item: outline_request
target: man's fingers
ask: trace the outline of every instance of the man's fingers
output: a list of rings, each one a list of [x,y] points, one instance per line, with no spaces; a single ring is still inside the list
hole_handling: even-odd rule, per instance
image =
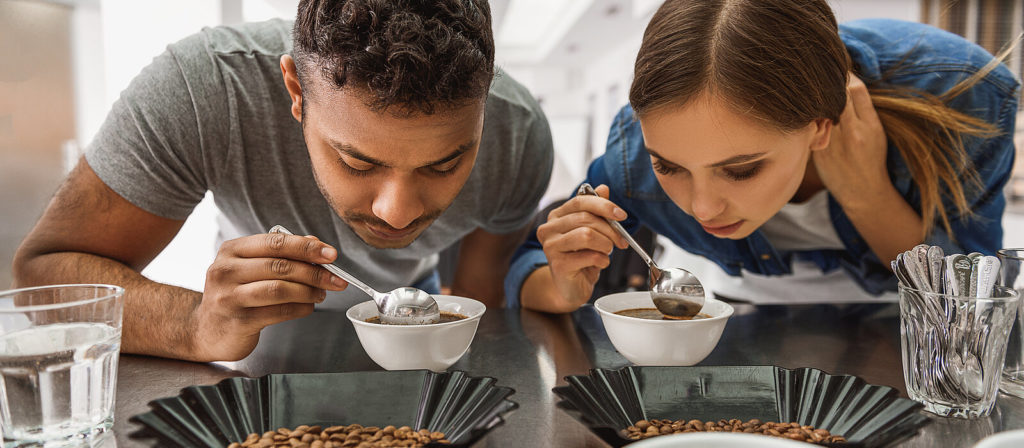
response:
[[[323,302],[326,294],[325,290],[298,283],[281,280],[262,280],[241,285],[236,288],[233,297],[236,302],[232,305],[246,308],[266,306],[287,303],[305,303],[310,304]]]
[[[228,241],[222,245],[221,251],[226,251],[231,255],[243,258],[284,258],[311,263],[331,263],[337,258],[337,251],[332,247],[314,238],[276,233],[273,234],[259,234]]]
[[[261,328],[278,323],[307,316],[313,312],[314,308],[314,304],[298,303],[286,303],[252,308],[244,310],[245,315],[244,319],[247,324],[256,327]]]
[[[243,284],[266,280],[284,280],[303,284],[316,288],[330,290],[341,290],[347,287],[346,281],[332,274],[323,267],[300,261],[296,261],[283,258],[237,258],[229,259],[230,263],[218,263],[208,271],[208,280],[220,283],[230,283]]]

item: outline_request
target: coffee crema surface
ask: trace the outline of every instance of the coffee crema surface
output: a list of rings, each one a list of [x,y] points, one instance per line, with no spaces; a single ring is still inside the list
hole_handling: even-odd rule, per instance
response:
[[[654,320],[690,320],[708,318],[712,316],[702,313],[697,314],[696,316],[690,317],[671,318],[666,316],[655,308],[634,308],[617,311],[613,314],[636,318]]]
[[[444,311],[440,311],[440,319],[438,323],[446,323],[466,319],[467,317],[466,315],[450,312]],[[364,320],[368,323],[388,325],[393,325],[393,324],[384,324],[380,322],[379,316],[375,316]],[[397,325],[401,324],[394,324]]]

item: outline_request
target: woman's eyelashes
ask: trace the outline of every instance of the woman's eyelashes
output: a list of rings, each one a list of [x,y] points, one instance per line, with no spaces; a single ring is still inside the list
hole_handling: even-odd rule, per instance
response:
[[[676,165],[670,164],[662,160],[663,159],[653,158],[652,166],[657,173],[664,175],[671,175],[677,173],[683,169]]]
[[[723,168],[723,173],[732,180],[736,181],[740,181],[752,178],[758,173],[763,165],[763,163],[755,163],[737,167]]]
[[[735,181],[741,181],[749,179],[757,175],[763,165],[762,161],[736,167],[729,167],[721,168],[721,172],[730,180]],[[672,164],[661,159],[654,158],[652,162],[652,166],[656,172],[662,175],[673,175],[685,171],[685,169],[677,165]]]

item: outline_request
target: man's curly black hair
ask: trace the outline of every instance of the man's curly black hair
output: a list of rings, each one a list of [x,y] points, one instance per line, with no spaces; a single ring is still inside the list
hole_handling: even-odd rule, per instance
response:
[[[451,108],[486,96],[494,73],[494,46],[489,5],[486,0],[301,0],[293,30],[294,46],[293,55],[301,84],[306,88],[310,75],[318,68],[324,79],[338,89],[353,87],[368,94],[367,105],[382,112],[394,106],[393,113],[409,115],[417,113],[432,114],[439,108]]]

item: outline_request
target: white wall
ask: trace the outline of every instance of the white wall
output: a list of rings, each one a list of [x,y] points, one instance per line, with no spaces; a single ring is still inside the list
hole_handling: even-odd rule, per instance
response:
[[[863,18],[891,18],[912,21],[921,21],[921,0],[829,0],[837,19],[840,23]]]
[[[72,17],[72,46],[76,112],[76,137],[79,150],[91,142],[114,102],[128,83],[168,45],[198,31],[204,26],[217,26],[221,22],[220,1],[198,0],[84,0],[76,3]],[[142,274],[154,280],[201,290],[204,282],[206,268],[214,256],[215,221],[216,209],[209,195],[195,210],[175,239]]]

